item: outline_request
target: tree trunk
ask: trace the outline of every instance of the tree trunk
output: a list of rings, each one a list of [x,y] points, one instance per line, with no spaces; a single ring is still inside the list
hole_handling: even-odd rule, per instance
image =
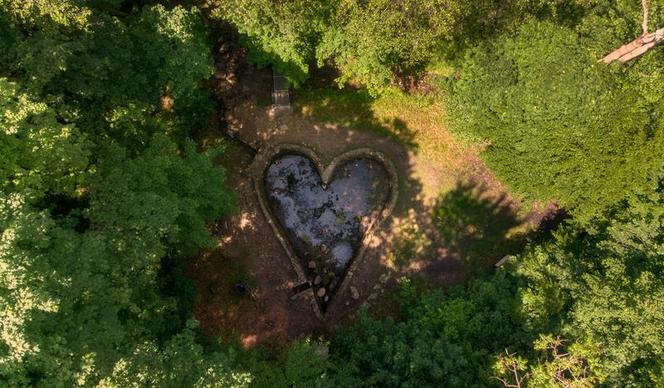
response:
[[[664,28],[661,28],[652,33],[645,34],[631,42],[620,47],[603,58],[602,61],[607,64],[617,60],[622,63],[624,63],[643,54],[660,43],[664,42]]]
[[[647,35],[648,31],[649,11],[649,7],[648,0],[643,0],[641,1],[642,5],[643,15],[642,24],[643,36]]]

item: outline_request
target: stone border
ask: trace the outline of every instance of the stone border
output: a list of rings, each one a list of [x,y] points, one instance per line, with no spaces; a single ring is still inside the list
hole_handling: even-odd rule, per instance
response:
[[[368,242],[375,236],[375,232],[391,214],[397,202],[399,182],[395,166],[385,155],[373,149],[367,148],[360,148],[347,151],[336,157],[323,170],[323,161],[314,151],[301,145],[285,143],[267,149],[263,148],[257,154],[252,167],[254,188],[261,208],[275,235],[284,249],[298,277],[299,283],[309,282],[299,260],[281,227],[275,220],[267,203],[264,187],[264,174],[271,163],[277,158],[286,154],[299,154],[311,159],[321,178],[323,185],[328,185],[337,167],[347,161],[364,157],[373,159],[381,163],[387,171],[390,181],[390,196],[380,216],[367,228],[358,252],[354,256],[341,284],[328,303],[328,307],[334,305],[338,295],[342,295],[348,287],[355,271],[363,261]],[[314,312],[319,319],[325,319],[311,288],[306,290],[312,295],[311,301]]]

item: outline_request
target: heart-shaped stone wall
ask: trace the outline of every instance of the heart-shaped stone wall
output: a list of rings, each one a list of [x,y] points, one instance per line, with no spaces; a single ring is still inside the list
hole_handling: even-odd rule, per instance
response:
[[[365,148],[348,151],[334,158],[325,169],[320,158],[312,151],[304,147],[290,144],[281,144],[255,159],[261,161],[256,171],[263,171],[254,180],[256,191],[263,211],[286,252],[306,291],[310,293],[315,313],[322,318],[331,305],[343,294],[355,271],[362,262],[367,243],[380,224],[391,214],[397,199],[398,183],[396,172],[391,162],[377,151]]]

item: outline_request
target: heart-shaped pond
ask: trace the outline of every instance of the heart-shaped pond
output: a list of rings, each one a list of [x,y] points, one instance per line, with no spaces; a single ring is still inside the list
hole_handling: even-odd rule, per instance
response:
[[[321,310],[325,311],[328,303],[340,285],[351,263],[361,248],[365,234],[378,219],[385,208],[391,194],[389,174],[382,162],[368,157],[359,157],[347,160],[336,166],[327,184],[323,182],[316,166],[310,158],[297,154],[283,154],[274,159],[265,172],[263,185],[270,210],[281,226],[312,286]]]

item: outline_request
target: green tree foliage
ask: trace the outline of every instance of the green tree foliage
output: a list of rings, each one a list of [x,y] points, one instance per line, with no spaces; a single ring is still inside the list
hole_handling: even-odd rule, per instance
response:
[[[56,385],[77,381],[95,381],[111,372],[122,356],[133,354],[135,344],[158,340],[164,334],[178,329],[184,323],[174,319],[177,300],[160,295],[157,285],[157,274],[162,258],[169,255],[189,254],[210,242],[204,224],[228,211],[232,199],[225,190],[223,172],[212,165],[208,157],[196,153],[191,144],[186,147],[184,158],[177,155],[175,145],[163,135],[156,135],[144,152],[131,159],[118,145],[109,145],[97,156],[102,160],[89,168],[86,143],[75,142],[75,128],[59,127],[45,106],[24,101],[20,95],[12,98],[20,107],[10,106],[4,116],[22,110],[23,114],[3,137],[3,146],[16,142],[11,154],[20,155],[28,150],[29,157],[17,159],[8,169],[3,190],[0,228],[3,232],[0,248],[3,316],[2,337],[8,352],[3,352],[0,375],[15,383]],[[65,163],[53,162],[54,156]]]
[[[339,2],[329,26],[325,31],[317,53],[319,64],[330,60],[340,69],[341,77],[337,80],[342,85],[350,80],[357,81],[368,88],[373,95],[393,82],[395,76],[419,75],[432,58],[439,42],[450,38],[454,30],[456,20],[461,10],[458,2],[447,0],[412,0],[395,2],[387,0],[373,0],[362,2],[350,0]]]
[[[336,367],[331,377],[348,386],[372,385],[389,386],[444,386],[497,385],[501,379],[508,383],[523,380],[534,386],[551,386],[564,382],[573,386],[592,386],[599,383],[609,386],[652,386],[662,382],[664,351],[664,259],[664,179],[659,178],[651,189],[627,199],[603,216],[593,220],[595,226],[589,227],[574,222],[563,227],[550,242],[533,246],[489,278],[472,280],[469,285],[443,292],[439,290],[419,291],[407,282],[401,292],[401,321],[381,320],[364,315],[354,326],[337,335],[331,346],[331,359]]]
[[[185,135],[205,126],[214,106],[207,93],[199,87],[201,81],[212,74],[212,61],[205,31],[198,10],[177,7],[169,11],[161,6],[146,7],[121,20],[116,17],[70,2],[44,2],[38,7],[28,7],[25,2],[9,1],[0,11],[0,15],[8,21],[9,33],[0,37],[0,46],[8,48],[0,62],[8,72],[19,76],[31,91],[44,95],[58,111],[63,121],[76,121],[83,130],[100,137],[107,136],[133,147],[144,146],[155,131],[175,133],[181,142]],[[161,95],[169,95],[174,101],[173,112],[162,112],[160,100]]]
[[[518,311],[519,307],[515,280],[502,272],[489,281],[475,281],[467,288],[457,288],[447,293],[439,291],[420,293],[408,284],[403,290],[402,301],[404,320],[398,323],[390,319],[382,321],[364,315],[351,330],[338,335],[331,348],[332,359],[339,369],[340,379],[348,386],[466,386],[476,384],[488,384],[492,382],[491,366],[494,355],[507,346],[517,346],[527,341],[527,336],[520,328]]]
[[[414,0],[399,2],[376,0],[364,2],[350,1],[334,2],[326,0],[309,1],[293,0],[276,2],[272,1],[218,0],[213,2],[213,15],[231,22],[244,37],[244,43],[248,47],[250,60],[261,66],[272,64],[278,72],[284,73],[296,86],[309,77],[309,66],[316,61],[321,65],[328,63],[336,64],[341,73],[338,81],[341,85],[350,80],[364,84],[374,94],[391,85],[395,76],[418,75],[432,57],[438,41],[449,37],[453,31],[455,18],[459,10],[458,2],[447,0],[426,1]]]
[[[546,333],[559,328],[566,338],[574,341],[581,352],[589,359],[591,368],[606,381],[615,384],[631,383],[638,385],[652,385],[653,375],[662,378],[662,360],[664,356],[664,284],[664,180],[660,179],[652,189],[654,193],[636,195],[628,199],[619,209],[613,210],[606,221],[596,221],[596,228],[590,231],[577,227],[565,228],[554,242],[536,248],[522,257],[518,270],[528,280],[529,288],[523,292],[523,307],[532,328]]]
[[[17,192],[26,192],[32,201],[42,200],[46,193],[59,194],[71,192],[80,180],[79,172],[87,167],[89,155],[89,143],[74,125],[63,124],[59,122],[56,112],[45,103],[33,101],[28,94],[20,92],[16,84],[0,77],[0,119],[2,123],[0,150],[3,159],[0,165],[0,187],[2,193]]]
[[[233,22],[244,36],[254,63],[274,65],[297,82],[303,81],[313,60],[335,64],[341,72],[340,82],[359,82],[377,94],[397,77],[416,75],[442,50],[457,53],[470,46],[452,90],[455,130],[487,143],[485,158],[503,180],[530,200],[556,199],[576,216],[549,240],[531,247],[495,273],[449,290],[421,289],[404,280],[398,318],[378,319],[363,312],[358,322],[336,334],[329,347],[309,341],[296,342],[274,358],[260,352],[237,352],[230,346],[201,338],[187,302],[192,287],[182,275],[181,262],[212,242],[205,225],[232,211],[233,197],[226,186],[224,171],[211,163],[220,150],[200,154],[188,136],[207,124],[214,105],[200,83],[212,73],[210,42],[199,10],[137,2],[129,13],[121,0],[0,1],[0,337],[0,385],[5,386],[340,386],[483,386],[523,380],[532,386],[570,385],[653,386],[664,384],[664,175],[661,170],[664,145],[662,51],[654,50],[626,67],[597,65],[599,57],[638,34],[640,10],[637,2],[602,3],[582,0],[486,1],[470,5],[452,1],[261,1],[227,0],[211,2],[213,16]],[[440,207],[435,214],[436,226],[449,237],[471,241],[477,237],[459,235],[447,223],[471,218],[486,229],[497,222],[481,214],[466,214]],[[662,1],[651,1],[651,21],[655,26],[664,22]]]
[[[524,23],[536,20],[552,20],[564,25],[574,24],[591,10],[597,1],[593,0],[516,0],[510,1],[488,0],[478,0],[471,3],[465,2],[460,4],[461,10],[455,26],[455,30],[449,42],[445,42],[437,54],[450,62],[455,63],[463,59],[464,53],[468,50],[499,35],[516,31]]]
[[[261,67],[272,65],[277,72],[285,75],[294,85],[298,85],[308,78],[310,63],[315,59],[315,50],[325,24],[328,19],[334,3],[327,0],[316,0],[312,1],[302,0],[275,1],[269,0],[213,0],[211,4],[213,17],[231,22],[243,36],[243,41],[249,51],[249,59],[255,64]]]
[[[592,5],[592,0],[564,0],[476,1],[471,3],[454,0],[409,0],[403,1],[373,0],[365,1],[349,0],[337,1],[321,0],[311,1],[293,0],[281,1],[213,0],[209,5],[213,16],[231,23],[241,33],[251,61],[261,66],[272,65],[279,72],[284,74],[297,86],[308,78],[309,68],[316,61],[319,66],[334,65],[340,73],[337,82],[341,85],[351,82],[367,87],[371,94],[375,95],[396,84],[408,85],[411,77],[418,78],[432,60],[442,57],[451,59],[498,31],[513,29],[528,18],[554,16],[576,18]]]
[[[522,26],[516,34],[509,34],[482,45],[469,53],[462,67],[460,79],[452,84],[455,103],[453,125],[458,132],[486,142],[485,159],[498,175],[516,191],[531,200],[556,200],[581,219],[587,219],[620,200],[627,191],[645,186],[649,171],[656,169],[661,162],[664,145],[663,94],[664,78],[655,76],[662,73],[662,52],[656,52],[649,58],[626,68],[610,67],[596,63],[601,50],[586,44],[588,39],[571,29],[546,22],[532,22]],[[610,47],[614,44],[604,42],[603,47]],[[588,22],[584,28],[591,28]]]
[[[185,136],[208,120],[206,108],[213,105],[199,85],[211,72],[211,57],[198,11],[181,8],[145,7],[121,19],[75,1],[43,2],[1,1],[0,6],[2,53],[0,57],[0,294],[0,385],[16,386],[127,385],[239,385],[247,383],[250,375],[233,370],[235,355],[225,347],[214,350],[199,343],[193,322],[185,325],[191,314],[180,306],[182,299],[160,292],[162,262],[176,262],[211,243],[205,224],[231,211],[233,199],[226,186],[224,171],[211,163],[216,151],[202,155]],[[173,110],[161,112],[160,97],[166,93],[176,101]]]
[[[253,354],[254,358],[248,363],[252,374],[252,385],[258,387],[272,387],[279,388],[312,386],[319,387],[333,387],[335,382],[331,378],[329,372],[334,366],[328,359],[328,347],[324,344],[306,340],[293,343],[282,352],[276,360],[266,359],[262,354]]]
[[[531,367],[528,360],[506,350],[504,354],[499,355],[494,365],[495,374],[494,378],[499,381],[505,386],[517,386],[551,387],[558,386],[581,388],[596,386],[600,381],[597,375],[589,367],[587,358],[577,355],[578,350],[575,345],[565,347],[565,340],[559,336],[541,335],[533,344],[536,357]]]
[[[130,358],[119,363],[115,367],[111,375],[101,380],[100,385],[105,386],[132,387],[156,386],[165,387],[249,387],[252,381],[252,374],[233,368],[237,363],[237,354],[230,349],[209,353],[196,340],[196,336],[194,331],[187,329],[168,340],[165,345],[161,346],[154,342],[148,342],[138,345]]]
[[[90,211],[97,216],[91,221],[107,225],[110,231],[128,232],[142,230],[145,238],[155,238],[155,244],[164,238],[177,256],[191,255],[202,247],[210,246],[212,242],[204,224],[229,212],[233,197],[223,189],[225,177],[222,169],[213,167],[210,161],[212,155],[197,154],[193,142],[187,141],[183,157],[177,156],[175,145],[163,135],[155,135],[146,150],[133,159],[128,159],[121,147],[112,145],[101,151],[103,161],[98,164],[98,172],[93,176],[90,189]]]
[[[432,57],[439,40],[449,38],[453,31],[459,6],[455,0],[411,0],[399,2],[376,0],[361,2],[351,0],[338,2],[325,0],[309,1],[293,0],[276,2],[269,0],[256,1],[236,0],[218,0],[213,2],[213,16],[230,21],[245,38],[244,43],[248,47],[250,60],[261,66],[272,64],[278,72],[283,73],[296,85],[308,78],[309,66],[316,61],[320,65],[331,63],[337,66],[341,74],[338,81],[341,85],[351,80],[365,85],[374,94],[392,84],[395,76],[418,75]]]

